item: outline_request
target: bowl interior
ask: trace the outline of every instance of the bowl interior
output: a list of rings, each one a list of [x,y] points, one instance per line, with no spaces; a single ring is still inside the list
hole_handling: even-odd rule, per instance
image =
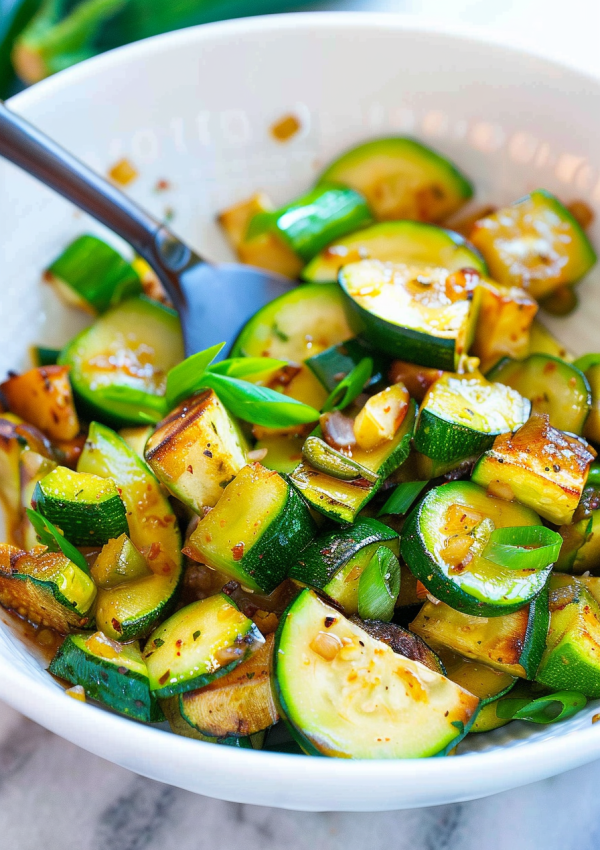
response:
[[[398,18],[350,15],[299,15],[210,26],[162,37],[111,53],[40,85],[14,99],[10,105],[102,173],[124,156],[134,164],[140,175],[127,191],[154,214],[170,218],[173,229],[210,260],[230,260],[229,251],[214,222],[215,212],[261,189],[281,203],[306,189],[329,159],[354,143],[385,134],[412,134],[454,160],[475,182],[478,202],[506,203],[541,186],[567,201],[582,199],[597,209],[600,205],[600,85],[592,79],[539,59],[471,38],[412,28]],[[509,787],[592,758],[598,750],[588,742],[561,751],[561,758],[539,760],[529,772],[497,771],[496,778],[476,782],[451,764],[466,759],[449,759],[431,766],[395,764],[395,777],[424,777],[359,800],[345,778],[369,767],[354,764],[340,777],[341,787],[315,793],[297,773],[295,758],[229,752],[206,755],[206,746],[180,739],[169,747],[181,755],[181,765],[159,765],[157,740],[168,736],[64,699],[56,684],[8,629],[0,626],[0,696],[43,723],[100,754],[159,779],[228,798],[306,808],[389,808],[462,799]],[[86,320],[61,305],[40,279],[40,272],[69,239],[83,232],[103,232],[94,222],[14,168],[0,162],[0,301],[4,323],[0,373],[24,364],[29,344],[62,345]],[[557,727],[534,729],[515,723],[494,733],[468,738],[460,752],[508,756],[508,752],[562,737],[575,730],[589,728],[592,707]],[[255,765],[276,757],[281,782],[264,781],[237,791],[182,770],[190,749],[213,764]],[[579,286],[583,307],[572,317],[547,323],[574,352],[594,350],[600,311],[597,270]],[[298,117],[302,129],[287,143],[277,142],[270,131],[273,122],[291,112]],[[82,732],[92,711],[97,728],[120,738],[121,750],[109,746],[101,733],[88,742]],[[316,759],[321,777],[339,769]],[[448,788],[448,769],[461,774],[456,786]],[[591,235],[600,246],[600,226],[594,225]],[[145,741],[150,750],[142,756],[135,750]]]

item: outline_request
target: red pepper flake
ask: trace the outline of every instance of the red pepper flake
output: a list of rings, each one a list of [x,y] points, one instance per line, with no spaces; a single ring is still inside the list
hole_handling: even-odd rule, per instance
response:
[[[234,561],[239,561],[243,558],[244,552],[244,543],[240,542],[235,545],[232,549],[232,553]]]
[[[119,633],[122,633],[123,629],[121,624],[116,618],[112,618],[111,623],[112,626],[115,631]]]
[[[161,545],[155,540],[151,545],[148,555],[148,560],[154,560],[159,557],[161,550]]]
[[[169,190],[172,187],[169,181],[163,178],[164,179],[158,179],[155,184],[154,188],[156,192],[161,192]]]
[[[191,464],[187,466],[187,471],[191,474],[193,474],[193,467]]]
[[[164,685],[168,680],[170,676],[170,670],[169,668],[159,679],[159,684]]]
[[[182,639],[178,639],[176,642],[176,646],[179,647],[181,647],[183,643]]]
[[[334,617],[329,616],[325,618],[324,623],[325,628],[330,628],[336,622],[336,618]]]

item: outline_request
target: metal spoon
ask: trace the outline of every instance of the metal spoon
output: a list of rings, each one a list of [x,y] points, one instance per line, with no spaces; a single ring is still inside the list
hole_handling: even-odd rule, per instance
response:
[[[181,318],[186,354],[191,354],[223,341],[232,342],[247,320],[262,306],[295,286],[288,278],[261,269],[239,264],[211,264],[200,257],[159,222],[115,187],[0,102],[0,155],[35,177],[126,240],[149,264],[158,276]]]

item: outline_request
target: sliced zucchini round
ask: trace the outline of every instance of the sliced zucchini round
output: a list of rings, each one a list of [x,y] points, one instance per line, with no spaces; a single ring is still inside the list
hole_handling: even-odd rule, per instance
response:
[[[118,640],[127,641],[146,636],[169,612],[174,603],[182,574],[181,539],[174,512],[159,483],[145,463],[114,431],[97,423],[92,423],[86,443],[78,463],[78,471],[91,473],[114,480],[125,503],[131,541],[146,557],[152,575],[99,590],[95,610],[97,627],[109,637]]]
[[[548,413],[551,425],[560,430],[580,435],[583,431],[591,406],[591,390],[588,380],[578,368],[555,357],[544,354],[532,354],[524,360],[516,361],[506,358],[500,361],[487,375],[488,380],[505,384],[511,387],[532,403],[532,413]]]
[[[77,546],[87,546],[102,545],[128,531],[125,506],[114,481],[88,473],[75,472],[65,467],[57,467],[37,483],[33,493],[32,504],[39,512],[62,530],[67,540]]]
[[[484,489],[471,482],[456,481],[432,489],[410,514],[404,527],[401,543],[401,553],[413,573],[434,596],[461,612],[483,617],[495,617],[518,610],[538,595],[547,582],[552,567],[536,571],[507,569],[485,559],[482,554],[492,528],[541,525],[538,515],[532,510],[516,503],[489,496]]]
[[[380,223],[334,241],[309,262],[300,275],[303,280],[320,283],[337,281],[340,269],[347,264],[365,259],[375,259],[384,262],[398,262],[414,265],[437,266],[453,272],[463,268],[472,268],[485,275],[488,271],[482,256],[464,237],[450,230],[420,222],[405,220]]]
[[[549,192],[539,189],[508,207],[503,208],[475,223],[470,235],[471,240],[484,256],[493,278],[503,284],[522,287],[536,298],[542,298],[562,286],[576,282],[596,263],[596,256],[589,240],[574,216]]]
[[[109,639],[101,631],[90,635],[71,635],[67,637],[52,660],[49,670],[52,674],[84,688],[86,696],[98,701],[119,712],[144,722],[159,722],[165,719],[157,701],[150,693],[147,669],[137,642],[125,645]]]
[[[354,188],[365,196],[377,219],[382,220],[407,219],[436,222],[450,215],[474,194],[472,185],[462,173],[444,157],[414,139],[403,137],[389,137],[371,141],[349,150],[330,165],[320,176],[319,183],[336,183]]]
[[[375,260],[363,260],[343,267],[339,275],[339,283],[364,326],[363,334],[376,346],[390,355],[406,361],[445,370],[457,371],[461,357],[467,353],[473,338],[479,305],[479,274],[474,271],[462,270],[450,272],[440,267],[385,263]]]
[[[299,744],[309,754],[354,758],[416,758],[445,753],[457,744],[469,729],[477,711],[479,700],[443,676],[420,663],[396,653],[387,645],[375,639],[307,589],[300,594],[282,617],[276,637],[275,656],[275,687],[281,713]]]
[[[148,670],[150,690],[158,697],[165,698],[202,687],[214,679],[231,671],[263,643],[263,639],[255,625],[237,607],[227,595],[221,593],[190,604],[179,610],[157,628],[148,638],[143,655]]]
[[[358,590],[360,578],[376,550],[382,545],[387,546],[395,555],[399,555],[399,538],[396,532],[376,520],[360,516],[352,526],[327,532],[318,536],[303,549],[296,562],[290,567],[288,576],[310,586],[318,589],[339,604],[347,615],[356,614],[358,610]]]
[[[59,363],[71,367],[70,377],[75,393],[87,414],[115,426],[146,424],[160,421],[165,412],[164,395],[167,372],[184,358],[184,352],[179,318],[173,310],[142,296],[124,302],[98,318],[94,324],[77,335],[60,354]]]
[[[357,322],[348,309],[345,299],[337,284],[324,285],[311,284],[306,286],[301,286],[275,299],[256,313],[242,330],[233,346],[231,356],[262,356],[291,361],[300,362],[354,336],[358,329]]]
[[[457,463],[480,454],[492,445],[496,435],[514,431],[528,420],[531,407],[530,402],[520,396],[518,392],[500,383],[490,383],[478,375],[459,376],[446,373],[435,382],[428,391],[419,412],[414,439],[415,448],[428,458],[446,463]]]

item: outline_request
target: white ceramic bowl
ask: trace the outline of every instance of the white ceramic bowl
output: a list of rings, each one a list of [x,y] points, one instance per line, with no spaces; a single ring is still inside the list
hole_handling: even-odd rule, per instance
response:
[[[227,247],[214,224],[214,212],[260,188],[282,202],[308,187],[322,165],[349,145],[386,133],[411,133],[445,153],[473,178],[481,198],[507,202],[541,185],[567,200],[581,198],[600,207],[600,86],[597,81],[547,61],[470,36],[440,32],[393,16],[345,14],[310,14],[239,21],[186,30],[133,45],[80,65],[14,98],[10,105],[102,172],[124,155],[141,170],[131,194],[159,215],[169,206],[176,212],[172,227],[209,258],[228,259]],[[596,705],[560,725],[538,728],[515,723],[494,733],[469,737],[456,758],[377,762],[318,759],[240,750],[183,739],[68,698],[10,631],[3,626],[0,630],[0,698],[49,729],[103,757],[149,777],[207,795],[235,801],[308,810],[382,810],[451,802],[480,797],[552,775],[600,757],[600,725],[591,726]],[[57,197],[11,167],[0,163],[0,300],[3,323],[0,370],[21,365],[27,345],[36,342],[62,344],[82,319],[62,308],[39,281],[39,272],[69,239],[89,228],[91,223]],[[579,352],[594,349],[600,308],[593,275],[579,287],[584,307],[574,318],[555,323],[563,339]],[[285,145],[275,142],[267,128],[289,111],[299,116],[303,130]],[[158,194],[153,187],[163,177],[173,185],[170,191]]]

